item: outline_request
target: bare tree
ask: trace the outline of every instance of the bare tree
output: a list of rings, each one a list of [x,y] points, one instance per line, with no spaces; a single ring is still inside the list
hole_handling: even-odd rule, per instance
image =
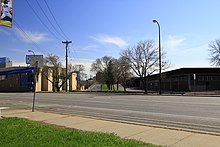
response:
[[[60,90],[60,89],[66,81],[63,74],[62,73],[62,64],[58,56],[57,55],[49,54],[45,59],[45,64],[43,68],[43,76],[47,78],[46,79],[52,83],[53,87],[53,91],[55,92],[55,91],[59,92]],[[52,75],[52,79],[49,78],[48,73],[51,73]]]
[[[146,93],[148,92],[147,85],[146,77],[150,75],[151,75],[157,71],[158,71],[158,49],[154,47],[154,42],[150,40],[145,40],[147,41],[141,41],[137,43],[137,45],[131,48],[128,48],[122,51],[121,56],[121,57],[125,58],[129,61],[131,69],[133,70],[136,75],[140,77],[141,81],[143,84],[145,92]],[[162,65],[163,68],[167,67],[167,63],[169,62],[163,62]]]
[[[214,40],[216,41],[212,41],[209,45],[210,59],[210,61],[213,65],[220,66],[220,40]]]
[[[109,64],[112,59],[113,61],[113,58],[108,56],[104,56],[104,57],[96,59],[96,61],[92,63],[91,67],[91,71],[96,73],[96,80],[101,83],[106,83],[107,85],[108,80],[108,76],[107,69],[109,68]]]
[[[95,73],[100,72],[105,72],[103,71],[107,68],[109,61],[110,61],[114,58],[108,56],[104,56],[104,57],[96,59],[96,61],[92,63],[91,67],[91,71],[93,72],[97,72]]]
[[[124,91],[126,91],[126,82],[128,79],[129,78],[130,78],[132,74],[129,62],[125,57],[121,57],[115,61],[114,66],[115,66],[114,71],[116,79],[117,89],[118,91],[119,89],[119,84],[122,84],[124,88]]]

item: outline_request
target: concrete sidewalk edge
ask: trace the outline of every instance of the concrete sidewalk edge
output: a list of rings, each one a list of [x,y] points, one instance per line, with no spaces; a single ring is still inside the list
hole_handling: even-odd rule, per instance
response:
[[[3,116],[10,117],[16,117],[29,119],[35,121],[46,123],[67,128],[72,128],[85,131],[102,132],[107,132],[114,133],[123,138],[140,140],[146,143],[151,143],[157,145],[163,145],[171,147],[192,147],[196,146],[203,147],[210,146],[215,147],[219,147],[220,143],[220,134],[209,134],[205,132],[198,133],[191,130],[184,130],[177,128],[170,128],[162,126],[142,124],[143,123],[136,123],[125,121],[120,121],[116,120],[99,118],[95,117],[71,114],[73,115],[68,114],[38,110],[32,113],[31,110],[23,109],[8,109],[3,112]]]
[[[89,115],[77,114],[70,114],[62,112],[58,112],[42,110],[36,110],[39,111],[47,113],[51,113],[64,115],[73,116],[77,116],[81,117],[94,119],[99,120],[110,121],[115,122],[128,124],[135,125],[145,126],[150,127],[166,129],[179,131],[183,131],[193,133],[204,134],[211,135],[220,136],[220,133],[214,132],[210,132],[206,131],[198,130],[183,128],[174,127],[162,125],[159,125],[147,123],[135,122],[131,121],[121,120],[113,119],[105,117],[98,117]]]

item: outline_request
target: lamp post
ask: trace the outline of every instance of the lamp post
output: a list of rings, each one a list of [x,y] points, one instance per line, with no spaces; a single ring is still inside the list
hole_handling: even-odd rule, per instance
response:
[[[159,34],[159,87],[158,94],[161,95],[161,43],[160,39],[161,41],[160,34],[160,25],[158,21],[154,19],[153,22],[154,24],[155,22],[158,26]]]
[[[29,52],[33,53],[34,57],[35,55],[34,51],[33,51],[29,49],[28,52]]]

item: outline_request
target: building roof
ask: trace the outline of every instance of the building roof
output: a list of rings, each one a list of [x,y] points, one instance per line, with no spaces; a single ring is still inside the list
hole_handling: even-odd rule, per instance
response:
[[[195,74],[210,73],[219,73],[220,75],[220,68],[215,67],[217,68],[211,67],[213,68],[181,68],[165,72],[161,73],[163,74],[167,74],[165,75],[173,74],[171,75],[176,74]]]
[[[180,75],[193,74],[191,75],[196,74],[219,74],[220,76],[220,68],[210,67],[212,68],[181,68],[169,71],[163,72],[162,73],[162,77],[163,75],[168,76],[175,76]],[[159,76],[158,72],[157,74],[151,75],[150,74],[149,78],[157,78]]]
[[[34,67],[11,67],[7,68],[1,68],[0,71],[0,75],[7,75],[11,74],[26,73],[33,72],[34,71]]]

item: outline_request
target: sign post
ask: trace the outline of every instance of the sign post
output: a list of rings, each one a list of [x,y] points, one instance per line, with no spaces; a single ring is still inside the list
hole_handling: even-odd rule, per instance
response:
[[[35,105],[36,91],[36,87],[37,77],[38,73],[37,75],[38,71],[38,61],[36,61],[36,63],[34,71],[34,95],[33,99],[32,112],[34,112]]]
[[[43,55],[26,55],[26,64],[30,64],[30,66],[35,67],[34,70],[34,94],[33,99],[32,112],[34,112],[35,108],[36,92],[37,80],[38,72],[38,68],[42,68],[43,66],[43,60],[44,62],[43,57]]]

